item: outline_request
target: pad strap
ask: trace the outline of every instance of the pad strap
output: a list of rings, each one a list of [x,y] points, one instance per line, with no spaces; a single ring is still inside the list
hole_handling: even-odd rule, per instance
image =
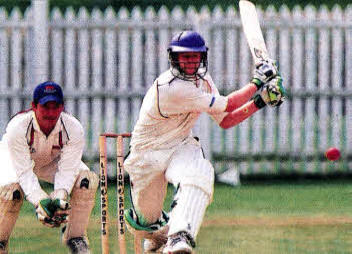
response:
[[[166,225],[169,219],[169,218],[166,212],[162,211],[162,214],[160,218],[156,223],[146,226],[142,226],[138,221],[136,214],[132,208],[125,211],[125,217],[127,224],[128,222],[130,226],[137,230],[151,232],[158,230]]]

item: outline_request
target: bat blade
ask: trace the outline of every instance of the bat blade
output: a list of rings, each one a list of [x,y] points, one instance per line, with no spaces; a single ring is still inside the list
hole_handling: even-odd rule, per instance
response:
[[[245,0],[240,0],[239,3],[240,14],[244,33],[246,37],[253,59],[256,65],[262,61],[269,58],[266,46],[260,25],[255,6],[252,2]]]

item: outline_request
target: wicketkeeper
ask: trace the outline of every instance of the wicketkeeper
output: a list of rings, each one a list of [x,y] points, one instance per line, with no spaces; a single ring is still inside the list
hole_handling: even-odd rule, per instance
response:
[[[219,126],[226,129],[236,125],[243,121],[260,109],[268,105],[275,107],[280,105],[284,98],[284,89],[282,85],[282,80],[275,62],[271,60],[264,61],[255,67],[253,79],[248,84],[226,96],[221,96],[207,71],[207,48],[203,39],[199,34],[193,31],[184,31],[174,36],[168,48],[169,58],[171,67],[157,78],[146,94],[144,98],[139,117],[132,134],[130,154],[125,162],[125,169],[129,173],[131,181],[131,192],[133,208],[126,212],[126,218],[128,229],[144,238],[144,251],[149,252],[163,251],[163,253],[191,253],[207,207],[211,203],[213,194],[214,170],[210,162],[204,156],[198,139],[193,137],[191,130],[202,112],[208,113]],[[168,182],[172,183],[176,189],[171,211],[168,215],[162,210]]]
[[[25,197],[35,208],[36,216],[40,222],[49,227],[62,227],[63,234],[62,239],[72,253],[90,254],[86,232],[91,211],[94,206],[96,189],[98,185],[98,176],[93,172],[89,171],[88,167],[81,160],[85,142],[83,127],[77,119],[64,111],[64,99],[61,87],[56,83],[48,81],[37,86],[33,92],[32,109],[16,114],[7,125],[6,131],[0,143],[0,254],[8,253],[9,239],[20,211],[21,206]],[[46,193],[40,186],[39,179],[54,184],[54,190],[50,193]]]

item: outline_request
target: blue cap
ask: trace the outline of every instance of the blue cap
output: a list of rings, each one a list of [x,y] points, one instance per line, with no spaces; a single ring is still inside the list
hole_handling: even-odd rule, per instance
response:
[[[46,81],[46,82],[39,84],[35,89],[33,93],[33,100],[35,103],[39,103],[43,105],[48,102],[53,101],[54,101],[59,104],[63,104],[63,93],[61,87],[57,84],[53,82],[49,81]]]

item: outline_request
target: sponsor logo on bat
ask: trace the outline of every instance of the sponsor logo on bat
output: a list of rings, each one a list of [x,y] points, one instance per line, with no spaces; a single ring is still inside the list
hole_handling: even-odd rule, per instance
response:
[[[257,58],[264,60],[263,51],[259,49],[255,48],[254,49],[254,53]]]

